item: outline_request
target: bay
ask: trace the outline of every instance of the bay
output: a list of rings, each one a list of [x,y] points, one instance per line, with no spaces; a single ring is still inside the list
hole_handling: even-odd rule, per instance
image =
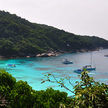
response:
[[[16,81],[20,80],[27,81],[28,83],[33,89],[38,90],[44,90],[50,87],[54,88],[54,89],[67,92],[70,97],[73,94],[62,87],[58,86],[58,84],[53,82],[46,82],[42,84],[41,83],[43,78],[45,81],[47,73],[50,73],[55,76],[58,81],[62,78],[65,80],[63,81],[66,86],[72,90],[73,90],[73,88],[72,86],[73,85],[74,86],[76,81],[80,81],[79,77],[78,76],[79,74],[73,71],[79,68],[82,68],[83,66],[91,64],[91,52],[92,54],[92,65],[96,67],[96,71],[89,72],[90,76],[93,76],[95,80],[100,82],[101,84],[102,82],[108,84],[108,57],[105,57],[103,56],[108,54],[108,49],[106,49],[104,50],[96,51],[80,53],[72,53],[62,54],[56,57],[49,57],[31,58],[26,58],[8,59],[1,59],[0,62],[0,68],[5,68],[7,71],[8,72],[18,80]],[[73,61],[73,64],[69,64],[67,65],[62,63],[63,59],[66,59],[64,58],[70,59],[68,60]],[[9,67],[8,64],[14,64],[17,66],[15,67]],[[70,80],[72,83],[72,85],[71,86],[67,79],[70,77],[72,78]],[[54,81],[53,77],[51,77],[51,80]]]

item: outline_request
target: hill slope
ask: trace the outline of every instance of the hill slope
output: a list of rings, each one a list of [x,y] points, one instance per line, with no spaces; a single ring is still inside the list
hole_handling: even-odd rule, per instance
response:
[[[93,37],[85,36],[81,36],[66,32],[62,30],[60,30],[56,28],[45,25],[33,23],[31,23],[28,21],[19,17],[14,14],[11,14],[7,12],[1,11],[0,12],[0,55],[5,56],[22,56],[31,55],[35,55],[39,53],[45,52],[49,50],[54,50],[71,51],[75,51],[83,49],[89,50],[99,48],[99,47],[108,48],[108,41],[105,40],[94,36]]]

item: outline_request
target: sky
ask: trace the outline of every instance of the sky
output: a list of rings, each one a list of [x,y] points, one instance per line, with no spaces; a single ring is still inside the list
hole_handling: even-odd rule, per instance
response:
[[[0,0],[0,10],[4,10],[17,15],[30,21],[31,22],[33,22],[41,24],[45,24],[51,26],[53,26],[57,28],[62,29],[66,31],[80,35],[85,35],[96,36],[107,39],[108,41],[108,0]]]

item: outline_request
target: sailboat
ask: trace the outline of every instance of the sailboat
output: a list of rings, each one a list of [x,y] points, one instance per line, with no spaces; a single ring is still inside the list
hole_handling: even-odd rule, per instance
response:
[[[87,65],[83,67],[85,69],[89,71],[96,70],[96,67],[93,67],[92,63],[93,65],[92,60],[93,62],[92,57],[92,51],[91,53],[91,65]]]
[[[82,69],[78,69],[73,72],[80,73],[84,71],[84,70],[91,71],[96,70],[96,67],[93,67],[92,64],[92,52],[91,55],[91,65],[87,65],[83,66],[83,68]]]

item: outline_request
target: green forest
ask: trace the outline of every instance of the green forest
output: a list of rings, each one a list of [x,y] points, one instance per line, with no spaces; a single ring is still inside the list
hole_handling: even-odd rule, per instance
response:
[[[45,52],[50,51],[67,51],[76,52],[76,51],[84,49],[85,50],[94,50],[94,49],[102,47],[103,48],[108,48],[108,41],[98,37],[94,36],[90,37],[91,36],[82,36],[67,32],[63,30],[60,30],[56,28],[49,26],[41,24],[33,23],[30,22],[25,19],[21,18],[14,14],[10,14],[9,12],[1,11],[0,12],[0,55],[3,56],[7,57],[26,56],[35,56],[36,54]]]
[[[16,79],[11,75],[7,72],[5,70],[1,69],[0,72],[0,108],[107,108],[108,106],[108,85],[94,81],[94,79],[93,78],[89,76],[87,71],[82,72],[80,76],[81,81],[77,81],[75,86],[74,87],[74,92],[73,90],[74,95],[72,97],[68,97],[67,93],[63,92],[58,91],[60,90],[55,90],[51,88],[47,88],[46,90],[37,91],[32,89],[32,87],[28,85],[28,83],[24,81],[16,81]]]
[[[9,57],[23,57],[28,56],[35,57],[36,55],[37,54],[46,52],[50,51],[63,52],[75,52],[83,50],[87,51],[92,50],[94,50],[100,48],[108,48],[108,41],[104,39],[94,36],[84,36],[78,35],[64,31],[64,30],[57,29],[57,28],[42,24],[32,23],[23,18],[20,17],[14,14],[10,14],[9,12],[1,11],[0,12],[0,56]],[[88,72],[85,70],[79,76],[81,81],[77,81],[75,86],[74,87],[74,91],[72,91],[72,96],[69,97],[67,93],[66,92],[62,92],[58,90],[54,90],[53,88],[47,88],[46,90],[42,90],[38,91],[37,90],[33,90],[31,86],[25,81],[20,80],[18,81],[10,74],[3,69],[0,69],[0,108],[107,108],[108,106],[108,85],[103,83],[96,82],[93,78],[94,77],[89,76]],[[51,74],[49,74],[45,76],[49,79],[41,81],[40,83],[46,83],[46,81],[51,82],[50,78]],[[57,83],[61,88],[61,83]],[[62,83],[62,87],[64,87],[65,89],[64,83]],[[66,89],[71,91],[69,88]]]

